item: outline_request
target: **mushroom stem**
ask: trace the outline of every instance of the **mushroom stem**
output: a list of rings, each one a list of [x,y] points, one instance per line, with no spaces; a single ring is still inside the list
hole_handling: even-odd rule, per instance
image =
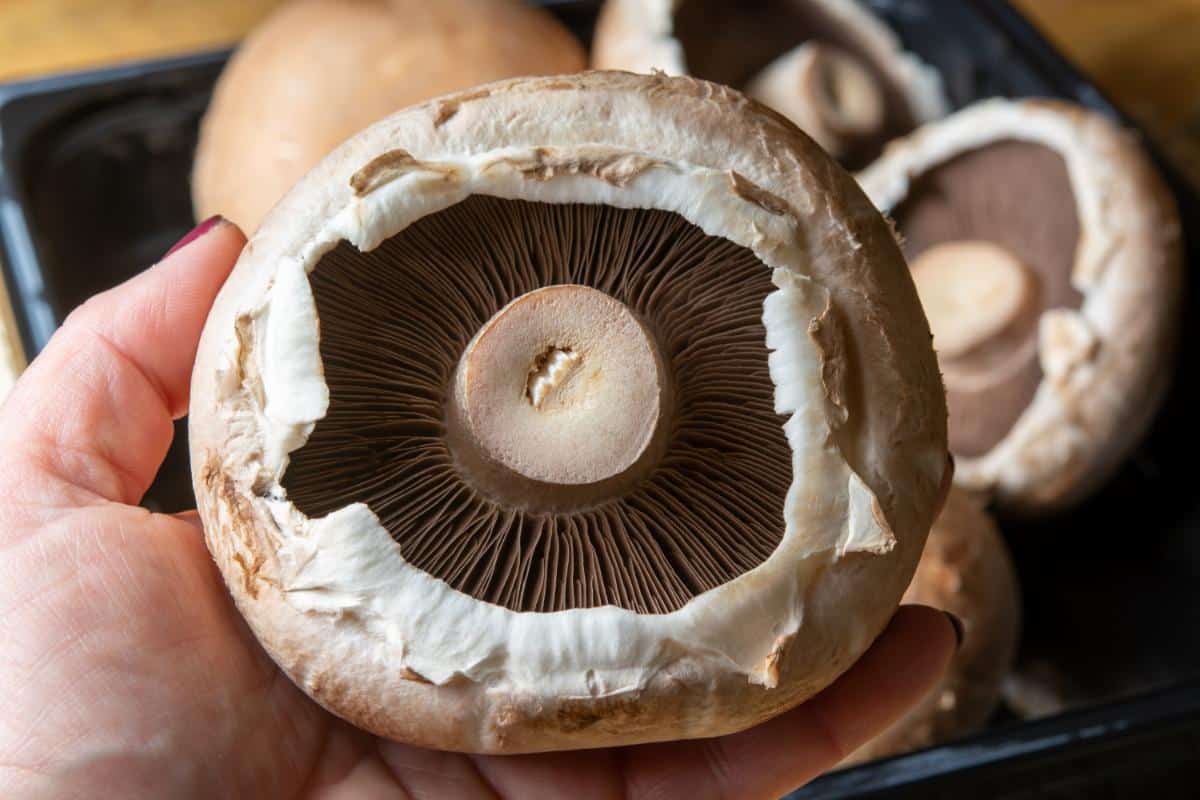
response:
[[[958,358],[999,336],[1018,320],[1035,295],[1035,280],[1029,269],[1010,251],[991,242],[971,240],[948,242],[934,246],[919,255],[912,264],[912,274],[934,336],[934,345],[943,359]]]
[[[454,388],[456,408],[468,434],[487,459],[527,479],[557,485],[594,484],[620,475],[639,461],[656,433],[663,403],[665,370],[652,336],[625,305],[601,291],[581,285],[558,285],[531,291],[512,301],[487,322],[467,347],[459,364]]]
[[[866,65],[850,52],[826,43],[807,42],[782,55],[766,67],[747,87],[748,94],[790,118],[835,158],[844,156],[857,141],[879,134],[886,121],[885,99],[881,88]]]

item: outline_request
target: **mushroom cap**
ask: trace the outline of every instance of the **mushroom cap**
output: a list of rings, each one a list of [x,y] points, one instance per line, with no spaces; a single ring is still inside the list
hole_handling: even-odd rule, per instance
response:
[[[1183,275],[1180,225],[1174,199],[1134,136],[1101,116],[1066,102],[986,100],[890,144],[881,158],[857,176],[861,185],[885,215],[896,212],[920,178],[957,158],[1010,142],[1037,145],[1061,157],[1074,198],[1079,231],[1068,287],[1082,298],[1078,308],[1051,307],[1036,321],[1036,391],[1000,441],[981,454],[956,454],[955,484],[991,495],[1006,512],[1029,515],[1060,509],[1081,501],[1115,470],[1148,428],[1168,385],[1175,350]],[[1030,205],[1020,186],[1000,186],[992,195],[1010,191],[1015,204]]]
[[[892,231],[849,176],[791,124],[725,87],[685,78],[589,72],[573,76],[500,82],[401,111],[358,134],[321,162],[274,209],[245,249],[208,317],[193,374],[189,423],[194,484],[209,548],[250,628],[287,675],[327,709],[381,736],[442,749],[503,753],[591,747],[717,735],[750,727],[811,697],[851,665],[883,629],[912,575],[932,519],[946,465],[946,407],[927,325]],[[282,481],[290,453],[301,450],[330,407],[309,273],[327,253],[387,247],[401,233],[479,198],[661,210],[754,253],[772,280],[761,309],[775,408],[792,457],[781,539],[765,562],[665,613],[640,613],[613,605],[532,613],[483,602],[413,566],[370,507],[358,502],[309,519],[290,500]]]
[[[931,530],[914,578],[903,598],[904,603],[922,604],[952,612],[963,622],[963,644],[937,687],[899,721],[855,752],[844,764],[860,763],[927,747],[960,738],[982,727],[999,703],[1002,687],[1015,662],[1020,630],[1020,599],[1018,582],[1010,553],[997,526],[976,498],[957,488],[950,493],[942,511]]]
[[[251,232],[280,197],[327,153],[356,131],[394,111],[436,96],[507,77],[566,73],[585,68],[587,57],[578,41],[547,12],[516,0],[354,0],[296,0],[283,4],[245,40],[222,73],[202,125],[193,174],[193,204],[198,219],[219,213]]]
[[[889,107],[899,101],[913,125],[943,117],[949,109],[939,72],[905,49],[896,35],[888,26],[856,0],[805,0],[775,4],[780,10],[818,15],[823,29],[834,35],[831,44],[860,56],[886,82]],[[638,72],[663,71],[671,75],[692,75],[729,84],[741,90],[755,75],[727,76],[699,74],[687,63],[686,48],[676,24],[687,5],[698,6],[702,0],[607,0],[601,10],[592,45],[592,66],[598,69],[620,69]],[[780,63],[800,54],[777,52],[758,41],[779,25],[747,32],[757,40],[744,45],[746,63],[755,62],[763,77]],[[800,112],[800,101],[775,108],[802,126],[821,115]],[[732,0],[715,0],[720,5],[727,5],[730,14],[750,11]],[[828,147],[819,130],[805,130]],[[754,4],[768,9],[772,4]]]

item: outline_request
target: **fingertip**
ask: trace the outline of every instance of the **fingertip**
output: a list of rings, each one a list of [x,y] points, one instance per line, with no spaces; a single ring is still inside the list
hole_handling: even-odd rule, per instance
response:
[[[240,252],[246,241],[245,235],[236,224],[220,215],[214,215],[200,223],[173,245],[155,266],[162,266],[193,265],[198,261],[209,261],[213,255],[210,251],[214,248],[231,247]]]
[[[203,326],[217,294],[231,272],[246,241],[240,229],[224,219],[206,223],[158,263],[115,288],[93,297],[72,313],[15,387],[11,403],[6,403],[1,435],[25,443],[37,443],[28,455],[37,457],[65,483],[111,500],[136,502],[154,477],[174,433],[171,420],[186,413],[191,372]]]
[[[141,312],[125,315],[128,325],[108,323],[109,335],[118,346],[135,357],[151,377],[161,386],[171,417],[177,418],[186,413],[191,370],[202,329],[217,294],[231,272],[247,239],[234,223],[218,216],[205,221],[184,237],[153,267],[116,288],[94,298],[95,312],[103,315],[109,307],[118,303]]]
[[[922,605],[908,605],[899,608],[886,628],[860,660],[832,686],[812,701],[836,735],[837,743],[843,755],[853,751],[895,722],[939,683],[958,648],[958,634],[952,620],[942,611]]]
[[[885,629],[861,658],[833,684],[807,703],[791,713],[815,731],[809,738],[824,745],[815,747],[811,773],[803,777],[805,781],[837,765],[847,756],[894,724],[939,684],[957,649],[957,637],[953,623],[942,611],[925,606],[910,605],[899,608]]]
[[[930,686],[944,673],[959,646],[962,634],[955,617],[940,609],[918,604],[901,605],[885,629],[864,658],[874,655],[877,659],[899,658],[910,664],[911,671],[931,677]]]
[[[952,612],[947,610],[942,612],[950,623],[955,633],[955,638],[956,650],[962,648],[965,636],[965,626],[961,618]]]

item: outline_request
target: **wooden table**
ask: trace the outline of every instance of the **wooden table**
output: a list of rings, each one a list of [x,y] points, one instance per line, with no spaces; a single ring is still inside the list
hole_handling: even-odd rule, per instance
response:
[[[1016,0],[1016,5],[1042,29],[1052,41],[1076,63],[1124,110],[1132,116],[1165,147],[1200,187],[1200,0]]]

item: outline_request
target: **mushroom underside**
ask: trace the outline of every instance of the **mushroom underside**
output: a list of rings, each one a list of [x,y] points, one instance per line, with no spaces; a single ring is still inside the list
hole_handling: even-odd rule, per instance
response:
[[[774,289],[770,271],[751,251],[702,231],[675,213],[598,205],[541,203],[476,196],[423,218],[366,254],[344,242],[322,257],[310,277],[320,321],[320,348],[331,405],[303,447],[293,453],[283,482],[290,500],[308,517],[320,516],[355,502],[366,503],[400,546],[406,561],[475,598],[516,611],[546,612],[611,604],[640,613],[666,613],[756,567],[770,556],[784,535],[784,502],[792,480],[792,457],[775,404],[762,318],[764,298]],[[657,348],[665,385],[652,442],[635,462],[603,480],[584,484],[539,480],[491,457],[455,412],[456,373],[477,336],[503,309],[547,286],[591,287],[625,306]],[[561,409],[543,393],[564,375],[603,377],[553,323],[544,321],[546,330],[523,365],[505,411],[517,408],[535,427]],[[574,431],[583,449],[612,434],[582,411]]]
[[[1038,354],[1038,323],[1045,310],[1080,308],[1084,299],[1071,282],[1080,235],[1077,206],[1066,163],[1060,154],[1042,145],[1006,139],[963,153],[915,177],[906,196],[892,213],[934,330],[934,344],[946,382],[951,450],[963,457],[981,457],[1003,440],[1032,400],[1043,377]]]
[[[856,59],[874,80],[884,105],[883,124],[872,133],[848,144],[838,155],[840,161],[852,169],[861,168],[875,158],[885,142],[911,131],[917,124],[917,115],[908,102],[906,92],[890,75],[877,56],[864,48],[859,37],[818,5],[800,0],[756,0],[734,3],[723,0],[689,0],[680,5],[674,16],[674,34],[682,46],[689,73],[697,77],[742,89],[780,57],[807,43],[816,42],[832,46]]]

